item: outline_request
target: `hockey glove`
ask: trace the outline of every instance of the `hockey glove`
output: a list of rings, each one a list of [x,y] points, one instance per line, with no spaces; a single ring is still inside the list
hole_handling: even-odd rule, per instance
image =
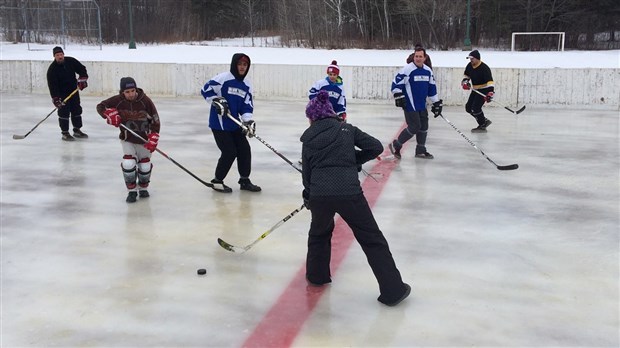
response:
[[[406,105],[406,102],[405,97],[403,93],[395,93],[394,96],[395,101],[395,105],[396,107],[400,107],[404,109]]]
[[[65,104],[61,98],[59,97],[53,97],[53,104],[58,108],[60,108],[65,105]]]
[[[440,100],[432,104],[431,111],[434,115],[435,118],[439,116],[441,114],[443,105],[443,102],[440,98]]]
[[[222,97],[216,97],[212,100],[212,104],[215,108],[218,115],[223,117],[227,114],[229,109],[228,104],[226,99]]]
[[[243,122],[244,127],[243,130],[244,135],[246,135],[250,138],[254,137],[255,135],[256,127],[256,123],[252,120],[250,120],[246,122]]]
[[[464,78],[461,83],[463,90],[470,90],[471,88],[471,86],[470,79],[466,78]]]
[[[144,147],[152,153],[153,152],[154,152],[157,147],[159,138],[159,134],[154,132],[149,134],[148,135],[148,142],[144,144]]]
[[[492,101],[494,96],[494,92],[492,91],[491,91],[487,93],[485,97],[485,101],[488,103]]]
[[[308,191],[304,189],[302,192],[302,195],[303,203],[306,208],[306,209],[310,210],[310,197]]]
[[[108,108],[110,109],[106,109],[103,113],[106,119],[107,124],[117,127],[121,124],[121,118],[116,108]]]
[[[85,89],[88,85],[87,81],[88,77],[79,77],[77,81],[77,85],[80,90],[81,90]]]

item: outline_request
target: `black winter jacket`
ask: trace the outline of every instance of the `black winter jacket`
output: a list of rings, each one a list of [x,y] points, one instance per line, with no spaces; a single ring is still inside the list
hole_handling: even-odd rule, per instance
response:
[[[302,173],[304,189],[309,193],[310,197],[327,196],[349,196],[363,193],[358,178],[358,168],[364,163],[375,158],[384,151],[380,141],[348,123],[342,122],[338,119],[330,117],[313,122],[303,134],[300,139],[303,144],[302,149]]]
[[[54,61],[50,64],[47,73],[47,82],[51,97],[59,97],[63,99],[77,88],[77,84],[76,73],[80,77],[88,77],[86,67],[83,65],[76,59],[72,57],[65,56],[63,64],[59,64]]]

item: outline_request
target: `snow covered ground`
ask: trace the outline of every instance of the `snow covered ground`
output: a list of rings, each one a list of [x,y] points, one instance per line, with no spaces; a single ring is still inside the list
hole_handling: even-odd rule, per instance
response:
[[[104,45],[101,51],[98,46],[82,46],[69,44],[65,48],[65,53],[85,61],[144,62],[223,64],[228,64],[233,53],[244,52],[250,56],[254,64],[327,65],[334,59],[342,66],[396,66],[403,65],[411,50],[375,50],[355,49],[333,50],[296,48],[250,47],[250,38],[230,40],[220,40],[198,43],[153,45],[137,44],[137,49],[128,49],[128,45]],[[494,68],[620,68],[620,50],[600,51],[529,52],[498,51],[480,48],[482,60]],[[22,44],[14,44],[7,42],[0,42],[0,60],[51,60],[54,45]],[[439,67],[465,67],[468,51],[441,51],[429,50],[433,65]],[[256,43],[265,46],[268,42],[257,40]]]

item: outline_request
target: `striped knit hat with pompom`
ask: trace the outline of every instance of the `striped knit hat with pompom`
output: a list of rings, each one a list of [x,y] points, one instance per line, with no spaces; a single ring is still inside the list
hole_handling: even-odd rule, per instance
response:
[[[333,60],[331,64],[327,67],[327,74],[331,73],[335,73],[335,74],[339,75],[340,70],[337,64],[337,61],[335,60]]]

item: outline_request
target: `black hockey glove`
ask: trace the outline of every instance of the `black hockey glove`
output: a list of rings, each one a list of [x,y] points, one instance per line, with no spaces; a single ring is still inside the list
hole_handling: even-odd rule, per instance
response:
[[[403,93],[395,93],[394,96],[395,101],[395,105],[396,107],[400,107],[404,109],[406,106],[406,102],[405,97]]]
[[[52,97],[53,103],[56,107],[56,108],[60,108],[65,105],[64,101],[59,97]]]
[[[218,115],[223,117],[227,114],[229,109],[228,104],[226,99],[222,97],[216,97],[212,100],[212,104],[215,108]]]
[[[308,191],[304,189],[302,192],[302,195],[303,203],[306,208],[306,209],[310,210],[310,199]]]
[[[431,111],[434,115],[435,118],[439,116],[442,112],[442,102],[443,102],[440,98],[440,100],[432,104]]]
[[[256,127],[256,123],[252,120],[250,120],[246,122],[242,122],[245,127],[243,130],[244,135],[246,135],[250,138],[254,137],[255,135]]]

